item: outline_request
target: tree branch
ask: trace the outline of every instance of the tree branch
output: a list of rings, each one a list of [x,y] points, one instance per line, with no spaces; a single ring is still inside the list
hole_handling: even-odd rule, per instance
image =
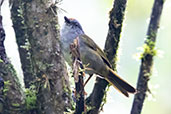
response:
[[[8,61],[5,49],[4,44],[5,37],[5,35],[6,37],[5,32],[3,28],[2,21],[2,17],[0,14],[0,57],[1,61],[5,62],[3,63],[8,63]]]
[[[145,48],[142,56],[140,69],[139,76],[137,84],[137,87],[138,93],[135,95],[131,112],[131,114],[140,114],[143,106],[144,101],[146,96],[146,92],[150,89],[148,87],[148,82],[152,72],[153,60],[154,55],[155,57],[155,44],[157,33],[157,31],[159,27],[159,23],[163,7],[164,1],[165,0],[155,0],[152,11],[150,22],[147,33],[147,38],[145,42]],[[148,48],[148,52],[147,50]]]
[[[1,14],[1,7],[4,1],[5,0],[0,0],[0,16]]]
[[[3,114],[22,114],[24,109],[23,106],[24,108],[25,101],[22,88],[18,78],[12,65],[8,59],[6,54],[4,44],[5,36],[5,32],[3,28],[2,21],[2,17],[0,14],[0,79],[3,87],[0,87],[0,113]],[[23,111],[22,109],[23,107]],[[3,81],[5,82],[2,82]]]
[[[114,70],[116,71],[116,66],[117,54],[118,46],[119,48],[120,35],[125,12],[127,0],[115,0],[113,6],[112,10],[110,11],[110,15],[109,28],[107,38],[106,40],[104,52],[106,53],[107,57],[111,63]],[[102,102],[108,82],[105,80],[97,77],[96,79],[96,83],[95,83],[93,91],[90,96],[87,100],[88,103],[92,103],[89,105],[92,106],[93,109],[88,113],[93,114],[98,114],[99,112],[100,106]]]
[[[72,61],[72,66],[73,72],[75,83],[76,93],[75,91],[76,105],[76,109],[74,114],[81,114],[85,112],[84,108],[85,110],[84,95],[84,84],[83,71],[80,72],[79,69],[84,69],[80,58],[80,52],[79,48],[80,50],[79,41],[79,37],[78,37],[74,39],[73,43],[70,44],[70,49],[72,57],[73,63]]]
[[[69,82],[65,64],[61,53],[59,39],[60,35],[59,34],[59,27],[57,14],[54,13],[56,9],[51,7],[52,4],[47,0],[11,0],[13,7],[17,1],[19,4],[18,9],[16,9],[16,18],[12,16],[13,20],[14,28],[18,38],[27,38],[30,44],[30,50],[33,73],[35,73],[36,78],[36,82],[35,80],[30,80],[30,82],[34,81],[37,88],[37,99],[38,113],[45,114],[62,114],[69,108],[70,104],[70,97]],[[22,18],[17,18],[17,16],[19,16]]]
[[[85,109],[84,103],[85,105],[84,100],[84,88],[83,84],[84,84],[83,74],[82,74],[78,76],[79,80],[79,81],[75,83],[76,89],[76,109],[74,114],[81,114],[85,112],[84,108]]]
[[[25,87],[28,88],[29,88],[32,83],[33,85],[33,83],[36,79],[36,74],[34,72],[33,65],[32,61],[33,62],[31,58],[31,47],[30,43],[28,39],[29,36],[27,34],[28,30],[27,29],[27,25],[26,27],[25,20],[23,18],[24,14],[22,13],[24,13],[24,9],[22,8],[25,7],[20,4],[22,3],[16,0],[14,0],[12,4],[11,13],[11,15],[13,23],[14,31],[15,29],[16,40],[18,47],[21,63],[22,68],[23,72],[24,78]]]

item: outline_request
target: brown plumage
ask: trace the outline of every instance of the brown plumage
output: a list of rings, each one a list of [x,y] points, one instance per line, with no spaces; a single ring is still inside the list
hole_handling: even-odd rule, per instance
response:
[[[104,53],[95,43],[95,42],[86,35],[80,35],[79,38],[80,42],[84,42],[84,43],[86,46],[85,47],[89,48],[90,52],[91,52],[90,55],[88,53],[84,51],[86,48],[83,51],[82,47],[80,50],[80,54],[83,55],[82,60],[84,64],[89,64],[88,69],[89,67],[89,69],[88,73],[91,74],[91,72],[95,73],[101,76],[102,77],[114,86],[117,90],[123,94],[128,97],[129,96],[128,93],[135,93],[136,91],[136,89],[129,84],[120,77],[119,76],[118,74],[111,69],[111,65],[109,61]],[[102,62],[105,63],[100,65],[95,65],[97,64],[98,61],[98,63]],[[95,55],[96,59],[94,59],[91,55]],[[87,56],[86,57],[86,58],[83,57]],[[87,59],[86,61],[84,60]]]
[[[128,97],[130,95],[127,93],[134,93],[137,91],[132,86],[122,79],[112,70],[111,65],[109,61],[104,53],[94,41],[89,37],[85,34],[80,24],[77,20],[73,19],[70,19],[66,17],[64,17],[65,21],[63,28],[61,30],[61,42],[62,50],[65,60],[71,65],[72,65],[72,61],[70,51],[70,46],[74,41],[74,39],[78,38],[79,50],[80,58],[83,63],[83,64],[88,65],[85,71],[85,73],[87,73],[91,75],[95,73],[96,74],[100,75],[102,77],[114,86],[115,88],[126,96]]]

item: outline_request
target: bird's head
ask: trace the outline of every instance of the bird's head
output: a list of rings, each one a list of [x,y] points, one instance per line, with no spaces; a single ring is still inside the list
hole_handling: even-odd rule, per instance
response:
[[[64,19],[65,20],[64,24],[62,28],[62,32],[66,33],[66,32],[79,35],[84,34],[84,32],[81,25],[76,19],[70,18],[69,18],[65,16]]]

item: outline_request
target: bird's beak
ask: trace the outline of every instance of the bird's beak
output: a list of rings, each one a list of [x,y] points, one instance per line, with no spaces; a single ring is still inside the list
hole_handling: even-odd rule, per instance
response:
[[[70,23],[70,19],[65,16],[64,15],[64,19],[66,23]]]

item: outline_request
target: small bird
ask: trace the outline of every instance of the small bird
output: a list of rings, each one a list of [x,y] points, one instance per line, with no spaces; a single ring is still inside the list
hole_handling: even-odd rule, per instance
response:
[[[74,39],[78,38],[79,45],[80,57],[81,60],[84,65],[88,65],[86,71],[84,72],[90,74],[88,75],[96,74],[100,76],[106,80],[113,85],[116,89],[127,97],[129,97],[129,94],[127,93],[135,93],[136,91],[136,89],[129,84],[118,76],[118,74],[117,74],[112,70],[111,65],[109,61],[104,53],[99,47],[90,37],[85,34],[80,24],[77,20],[72,18],[67,18],[65,15],[64,19],[65,21],[60,32],[62,52],[66,61],[67,61],[69,65],[72,65],[72,60],[70,52],[70,45],[73,43]]]

